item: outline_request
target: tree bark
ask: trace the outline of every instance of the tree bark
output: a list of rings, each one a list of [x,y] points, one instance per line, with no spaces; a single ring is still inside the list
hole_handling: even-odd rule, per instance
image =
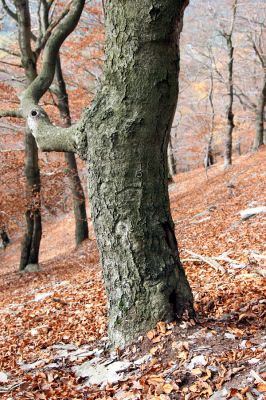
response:
[[[234,0],[232,10],[232,14],[231,25],[229,33],[223,33],[224,38],[226,39],[228,54],[228,98],[229,98],[226,115],[227,115],[227,127],[225,140],[224,163],[224,169],[228,168],[232,163],[232,147],[233,131],[235,126],[234,123],[234,115],[233,111],[234,93],[233,73],[234,61],[234,48],[232,40],[233,35],[238,3],[238,0]]]
[[[266,97],[266,74],[264,74],[263,87],[261,92],[259,96],[258,102],[256,110],[256,134],[254,142],[253,149],[255,151],[257,151],[261,145],[266,144],[266,141],[264,137],[265,134],[264,129],[264,124],[265,114],[264,109],[265,111]]]
[[[213,71],[211,68],[210,79],[210,87],[208,97],[210,105],[211,110],[210,131],[207,147],[204,160],[204,164],[206,173],[207,175],[207,169],[214,164],[215,160],[214,161],[213,148],[213,139],[214,133],[215,113],[213,99],[214,86]]]
[[[42,234],[40,191],[41,189],[40,174],[38,162],[38,149],[34,137],[26,124],[25,135],[25,168],[26,186],[25,190],[26,196],[26,210],[25,214],[26,226],[26,230],[21,245],[20,270],[24,270],[28,264],[38,264],[40,243]],[[15,0],[19,39],[19,43],[21,54],[21,59],[28,85],[33,82],[37,75],[36,64],[36,60],[31,48],[31,26],[29,6],[28,1]]]
[[[68,152],[64,154],[68,169],[67,173],[69,180],[73,201],[73,205],[75,220],[75,239],[77,247],[83,241],[88,238],[89,235],[87,219],[85,195],[82,186],[79,175],[76,161],[74,153]],[[57,87],[55,91],[58,101],[58,107],[60,115],[65,127],[71,126],[71,120],[69,108],[68,97],[67,91],[61,67],[60,56],[58,56],[55,73]]]
[[[186,309],[193,315],[193,300],[191,291],[179,258],[173,223],[170,212],[168,190],[167,147],[177,99],[179,63],[178,41],[185,1],[163,0],[155,2],[148,0],[137,0],[132,8],[132,2],[128,0],[123,2],[123,8],[120,0],[116,0],[106,4],[106,52],[105,75],[102,90],[97,97],[93,107],[86,113],[85,122],[88,144],[87,154],[89,194],[95,231],[100,252],[108,300],[109,325],[108,329],[111,342],[114,346],[123,346],[139,334],[154,326],[158,320],[171,321],[182,315]]]
[[[106,57],[102,86],[91,107],[84,112],[82,119],[77,126],[63,129],[52,126],[47,115],[41,108],[35,106],[34,85],[30,88],[22,102],[27,110],[30,105],[28,120],[39,147],[44,150],[75,151],[87,160],[88,188],[94,226],[101,258],[108,300],[109,338],[114,347],[125,345],[138,335],[154,326],[158,320],[173,321],[186,312],[193,318],[194,314],[192,293],[180,260],[170,210],[168,187],[167,148],[178,95],[179,51],[179,37],[182,26],[183,11],[188,2],[172,0],[142,0],[136,0],[132,8],[132,0],[123,0],[123,8],[120,0],[113,0],[106,3]],[[43,91],[37,81],[38,92]],[[50,73],[48,84],[52,78]]]
[[[227,126],[225,142],[224,161],[224,167],[227,168],[232,164],[232,138],[234,126],[234,118],[233,107],[234,95],[233,80],[233,76],[234,48],[232,44],[232,35],[227,37],[228,58],[229,56],[228,66],[228,70],[229,78],[228,82],[229,90],[228,97],[229,95],[229,101],[227,109]]]
[[[176,175],[177,171],[175,158],[174,156],[172,143],[171,138],[170,136],[168,147],[168,181],[173,181],[173,176]]]
[[[25,211],[26,229],[23,239],[21,243],[21,253],[19,270],[24,270],[28,264],[38,264],[40,243],[42,234],[41,212],[40,191],[41,190],[40,173],[38,163],[38,151],[35,140],[29,129],[26,127],[25,136],[25,165],[26,189],[26,213]]]

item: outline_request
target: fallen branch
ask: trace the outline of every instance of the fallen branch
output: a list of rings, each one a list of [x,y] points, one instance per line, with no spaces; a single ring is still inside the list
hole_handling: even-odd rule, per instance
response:
[[[262,206],[260,207],[250,208],[243,210],[242,209],[239,213],[241,217],[242,220],[246,220],[254,216],[259,214],[266,213],[266,206]]]
[[[193,256],[195,258],[200,260],[204,262],[213,268],[217,271],[218,271],[224,274],[226,272],[224,268],[215,260],[214,259],[207,256],[203,256],[193,252],[189,250],[186,250],[186,252]]]
[[[18,118],[22,118],[22,114],[20,110],[0,110],[0,118],[5,117],[11,117]]]
[[[7,393],[14,390],[15,389],[25,383],[25,381],[21,381],[23,382],[20,382],[16,384],[10,386],[6,388],[0,388],[0,393]]]
[[[266,384],[266,381],[260,377],[258,373],[253,370],[251,370],[250,373],[252,376],[256,381],[256,382],[264,384]]]

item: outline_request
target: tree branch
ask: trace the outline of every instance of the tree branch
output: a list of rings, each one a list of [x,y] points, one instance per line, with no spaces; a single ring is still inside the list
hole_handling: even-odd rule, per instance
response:
[[[56,63],[60,48],[63,42],[66,38],[75,28],[78,22],[86,0],[73,0],[72,6],[66,15],[62,19],[52,32],[44,48],[42,68],[39,74],[22,95],[21,103],[23,115],[27,118],[28,124],[36,140],[37,145],[41,150],[46,151],[77,152],[77,137],[81,132],[74,126],[67,128],[56,127],[52,125],[47,114],[42,108],[37,106],[39,101],[43,95],[49,88],[54,78]],[[81,141],[84,141],[83,136]]]
[[[75,126],[72,126],[68,128],[62,128],[52,125],[47,114],[41,107],[36,106],[32,108],[27,118],[28,125],[31,130],[39,149],[43,151],[76,152],[76,132],[77,130]]]
[[[0,110],[0,118],[5,117],[9,117],[22,118],[23,116],[20,110]]]
[[[19,57],[20,57],[20,54],[17,52],[13,50],[5,48],[6,47],[0,47],[0,51],[2,51],[12,56]]]
[[[18,20],[17,14],[10,9],[6,3],[6,1],[5,0],[1,0],[3,7],[3,8],[7,14],[8,15],[17,22]]]
[[[6,65],[12,66],[14,67],[23,68],[21,64],[17,64],[2,60],[0,60],[0,63]]]
[[[263,54],[259,49],[259,48],[256,44],[255,40],[252,40],[252,46],[256,54],[260,61],[263,68],[266,68],[266,61],[263,56]]]
[[[23,113],[27,115],[33,105],[37,105],[40,99],[48,89],[53,81],[57,57],[61,45],[66,38],[75,28],[78,22],[86,0],[73,0],[72,7],[68,13],[57,26],[49,38],[44,49],[42,68],[39,74],[24,92],[22,96],[21,104],[22,104]]]
[[[32,50],[31,43],[31,18],[29,6],[29,2],[21,0],[13,0],[16,7],[18,28],[18,38],[21,55],[21,62],[24,69],[26,77],[29,84],[36,76],[36,62],[35,57]]]
[[[50,23],[39,43],[35,50],[35,54],[37,58],[44,47],[56,26],[60,23],[65,16],[69,13],[71,4],[69,3],[67,6],[58,18],[54,21]]]

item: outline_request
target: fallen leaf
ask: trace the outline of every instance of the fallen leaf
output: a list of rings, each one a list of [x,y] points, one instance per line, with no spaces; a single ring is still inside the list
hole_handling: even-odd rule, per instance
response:
[[[256,387],[258,391],[263,392],[261,393],[265,393],[266,391],[266,384],[262,383],[258,383]]]
[[[167,383],[168,384],[163,385],[163,389],[166,394],[170,394],[173,390],[173,386],[171,384]]]
[[[149,340],[151,340],[155,337],[156,333],[156,332],[153,328],[153,330],[148,331],[146,335],[147,336]]]
[[[159,321],[157,324],[157,329],[160,333],[165,334],[166,332],[166,323],[162,321]]]
[[[192,375],[202,375],[202,370],[199,368],[195,368],[191,370]]]
[[[152,385],[156,385],[154,386],[164,383],[164,379],[162,377],[155,375],[151,375],[148,379],[148,381],[147,379],[148,384]]]

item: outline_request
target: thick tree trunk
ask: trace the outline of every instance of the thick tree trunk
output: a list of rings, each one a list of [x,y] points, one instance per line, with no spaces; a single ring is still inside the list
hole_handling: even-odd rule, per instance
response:
[[[228,168],[232,163],[232,138],[234,126],[233,101],[234,101],[233,82],[233,74],[234,48],[232,44],[232,31],[231,34],[227,36],[227,40],[228,56],[229,59],[228,64],[228,76],[229,82],[228,80],[229,92],[228,94],[229,98],[229,103],[227,109],[227,127],[225,140],[224,163],[224,168]]]
[[[25,214],[26,224],[26,229],[21,245],[20,270],[24,270],[28,264],[38,264],[40,243],[42,234],[42,232],[40,194],[41,185],[40,180],[40,173],[38,163],[38,151],[35,140],[28,128],[26,128],[25,135],[25,166],[26,188],[26,210]]]
[[[88,238],[89,235],[87,219],[85,195],[82,186],[79,175],[76,161],[74,153],[65,153],[65,158],[67,165],[68,170],[67,172],[68,176],[73,200],[73,204],[75,220],[75,238],[77,247],[82,241]],[[61,67],[60,58],[58,55],[55,73],[56,80],[57,84],[56,93],[58,101],[58,106],[61,118],[63,122],[65,127],[69,127],[71,124],[71,120],[68,100],[68,96],[64,79]]]
[[[193,296],[180,261],[169,204],[168,187],[167,149],[172,122],[177,100],[178,86],[179,57],[178,44],[182,21],[183,10],[187,1],[159,0],[155,2],[151,0],[136,0],[133,8],[131,0],[124,1],[122,8],[120,0],[114,0],[106,3],[106,52],[105,75],[101,91],[96,98],[94,105],[86,112],[81,130],[86,130],[88,143],[87,155],[89,194],[95,231],[101,257],[109,307],[109,338],[114,346],[120,346],[127,343],[139,334],[154,326],[158,320],[173,321],[186,310],[193,316]]]
[[[257,151],[262,144],[266,144],[266,142],[264,139],[264,122],[265,114],[264,109],[265,111],[266,97],[266,73],[264,76],[263,87],[259,97],[256,112],[256,134],[254,142],[253,149],[255,151]]]

